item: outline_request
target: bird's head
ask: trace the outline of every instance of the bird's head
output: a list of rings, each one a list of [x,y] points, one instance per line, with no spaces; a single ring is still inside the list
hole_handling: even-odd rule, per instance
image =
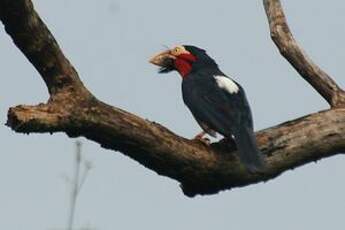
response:
[[[189,73],[197,71],[203,68],[208,68],[217,67],[217,65],[212,58],[207,55],[205,50],[194,46],[188,45],[180,45],[173,48],[159,53],[150,59],[150,63],[151,63],[160,67],[159,73],[166,73],[174,70],[178,71],[183,78],[187,76]]]

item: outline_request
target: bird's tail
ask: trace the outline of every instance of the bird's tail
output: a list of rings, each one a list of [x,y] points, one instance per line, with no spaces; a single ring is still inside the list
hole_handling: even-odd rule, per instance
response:
[[[256,172],[260,171],[264,168],[264,164],[263,157],[257,146],[254,132],[251,128],[242,126],[237,130],[234,132],[235,142],[237,146],[238,152],[239,157],[241,161],[246,167],[250,172]]]

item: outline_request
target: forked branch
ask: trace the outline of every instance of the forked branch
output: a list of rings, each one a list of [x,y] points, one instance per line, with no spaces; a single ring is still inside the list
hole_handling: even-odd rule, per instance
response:
[[[343,106],[342,92],[332,79],[314,65],[296,45],[291,45],[293,39],[285,21],[279,1],[275,0],[264,1],[271,27],[273,37],[285,56],[311,85],[331,104],[334,109],[313,114],[261,131],[257,133],[257,141],[260,149],[266,156],[267,168],[260,174],[249,174],[234,155],[235,147],[223,141],[206,146],[199,142],[186,139],[175,134],[158,124],[146,120],[122,110],[105,104],[94,97],[84,86],[80,80],[76,71],[63,54],[53,36],[34,10],[30,0],[0,0],[0,19],[3,23],[7,32],[12,38],[14,42],[40,73],[48,88],[51,97],[47,103],[34,106],[20,106],[9,108],[7,125],[17,132],[24,133],[64,132],[71,137],[83,136],[98,143],[103,147],[119,151],[135,160],[161,175],[167,176],[180,182],[184,193],[189,196],[200,194],[212,194],[223,190],[268,180],[273,178],[285,171],[313,161],[345,151],[345,110]]]

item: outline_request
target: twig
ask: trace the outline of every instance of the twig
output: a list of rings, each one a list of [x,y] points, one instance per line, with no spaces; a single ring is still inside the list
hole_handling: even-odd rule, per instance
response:
[[[73,226],[74,219],[76,206],[77,199],[79,192],[78,190],[79,184],[80,165],[81,161],[81,143],[82,142],[78,141],[74,144],[76,144],[75,157],[75,162],[74,175],[72,181],[73,183],[70,185],[72,186],[71,191],[70,206],[68,222],[67,228],[68,230],[72,230]]]

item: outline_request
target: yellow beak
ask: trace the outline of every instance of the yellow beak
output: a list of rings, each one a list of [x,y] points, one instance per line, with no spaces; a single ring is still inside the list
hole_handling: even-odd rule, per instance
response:
[[[166,50],[166,51],[161,52],[152,57],[149,61],[150,63],[161,67],[165,67],[171,63],[171,59],[172,60],[177,58],[173,55],[172,55],[170,50]]]

